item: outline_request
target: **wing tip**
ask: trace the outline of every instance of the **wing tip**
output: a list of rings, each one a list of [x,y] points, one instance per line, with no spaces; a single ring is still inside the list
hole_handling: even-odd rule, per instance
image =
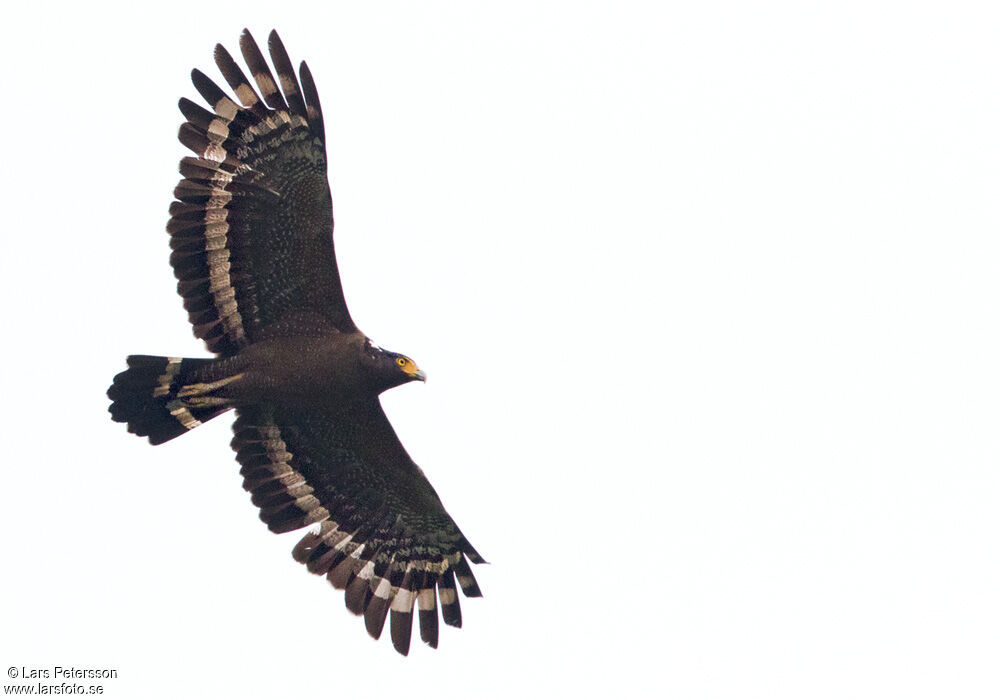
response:
[[[412,633],[412,624],[413,620],[412,609],[408,612],[403,612],[395,610],[390,610],[390,633],[392,642],[394,647],[397,652],[404,656],[408,655]]]

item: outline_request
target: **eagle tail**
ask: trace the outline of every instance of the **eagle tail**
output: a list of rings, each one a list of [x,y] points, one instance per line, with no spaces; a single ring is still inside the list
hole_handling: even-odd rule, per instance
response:
[[[212,391],[226,382],[203,383],[198,380],[201,371],[216,361],[211,359],[172,358],[155,356],[134,355],[127,358],[128,369],[117,375],[107,393],[112,402],[109,408],[113,421],[127,423],[129,432],[142,436],[148,436],[150,443],[156,445],[169,441],[232,408],[232,404],[222,397],[212,396]]]

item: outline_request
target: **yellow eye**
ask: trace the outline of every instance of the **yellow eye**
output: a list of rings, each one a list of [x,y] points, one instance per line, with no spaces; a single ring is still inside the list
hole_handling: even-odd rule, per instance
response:
[[[401,367],[405,367],[409,361],[405,358],[401,357],[396,359],[396,363]]]

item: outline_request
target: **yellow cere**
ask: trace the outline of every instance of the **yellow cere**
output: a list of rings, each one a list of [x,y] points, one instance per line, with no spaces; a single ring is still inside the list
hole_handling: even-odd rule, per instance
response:
[[[397,366],[400,366],[403,371],[411,375],[415,374],[419,371],[415,363],[408,358],[400,357],[396,359]]]

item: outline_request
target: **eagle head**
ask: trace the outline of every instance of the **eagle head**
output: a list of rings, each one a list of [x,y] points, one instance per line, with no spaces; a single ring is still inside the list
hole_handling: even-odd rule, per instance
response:
[[[387,389],[412,381],[426,381],[426,375],[411,358],[401,354],[384,350],[366,338],[364,353],[366,368],[379,393]]]

